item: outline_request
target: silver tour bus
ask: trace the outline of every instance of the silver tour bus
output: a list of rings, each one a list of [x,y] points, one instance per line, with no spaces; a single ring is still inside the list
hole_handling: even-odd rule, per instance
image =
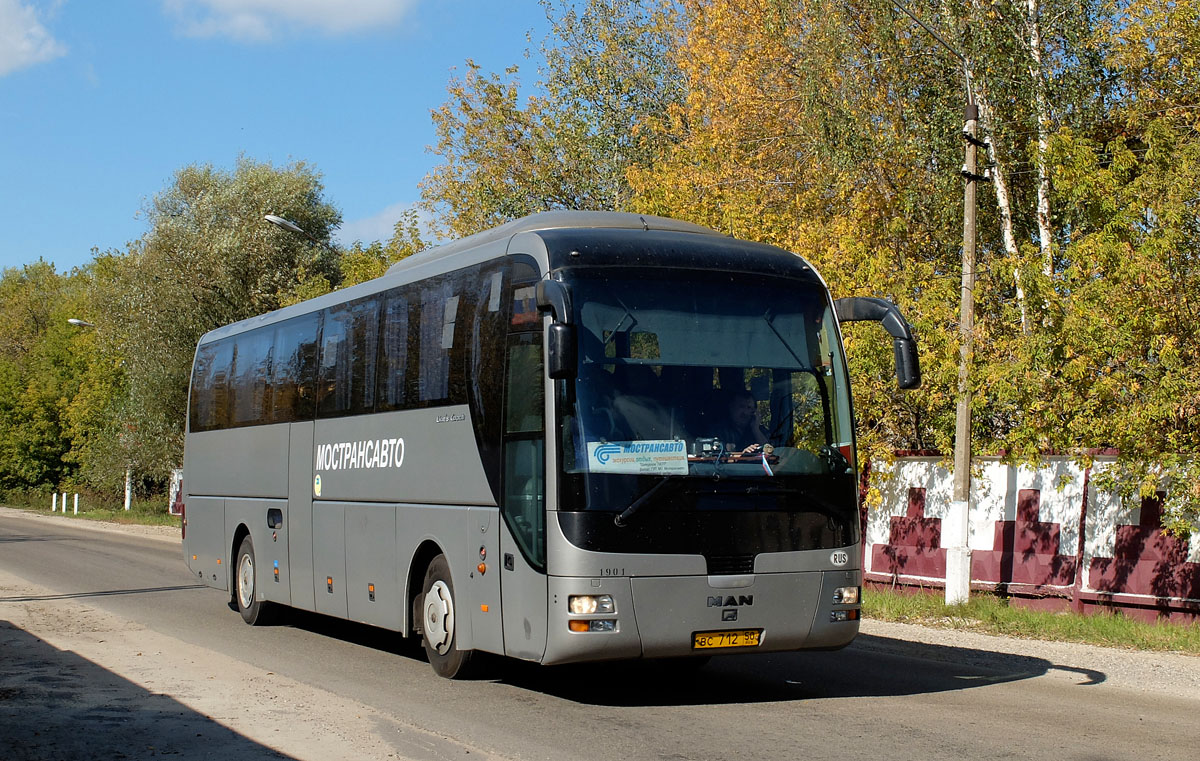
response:
[[[185,560],[193,575],[229,593],[247,624],[261,624],[282,606],[312,611],[420,637],[437,674],[463,676],[476,650],[546,664],[631,658],[703,658],[718,654],[843,647],[858,633],[861,562],[853,413],[838,321],[877,320],[892,334],[900,387],[919,385],[916,349],[908,325],[891,303],[863,297],[833,301],[821,277],[803,258],[778,248],[736,240],[705,228],[655,216],[548,211],[406,258],[375,280],[211,331],[198,343],[191,380],[183,482]]]

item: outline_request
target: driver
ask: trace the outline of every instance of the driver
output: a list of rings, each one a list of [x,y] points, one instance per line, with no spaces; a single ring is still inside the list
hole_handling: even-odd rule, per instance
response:
[[[767,437],[759,423],[757,404],[752,394],[745,390],[737,390],[730,395],[723,422],[718,434],[725,447],[727,452],[747,455],[759,452],[767,442]]]

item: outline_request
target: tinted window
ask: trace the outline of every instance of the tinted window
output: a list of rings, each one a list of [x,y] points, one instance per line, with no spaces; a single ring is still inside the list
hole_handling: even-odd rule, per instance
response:
[[[198,347],[193,372],[189,413],[189,429],[194,432],[207,430],[213,427],[214,414],[212,377],[216,355],[216,346],[211,344]]]
[[[500,464],[501,404],[503,383],[505,328],[507,320],[504,299],[505,290],[504,271],[499,264],[473,269],[470,276],[474,287],[469,363],[467,378],[469,401],[482,461],[494,493],[498,495]]]
[[[270,394],[270,361],[273,333],[271,329],[260,330],[238,335],[235,340],[234,372],[232,377],[233,399],[233,413],[232,424],[236,426],[252,425],[268,421],[271,409]]]
[[[210,380],[211,412],[206,429],[228,427],[232,418],[232,397],[230,389],[230,378],[234,355],[234,342],[230,339],[226,339],[215,344]]]
[[[378,306],[376,301],[371,300],[332,309],[325,314],[322,336],[318,405],[319,415],[323,417],[344,414],[354,414],[374,411],[376,363],[378,351]]]
[[[318,315],[311,314],[283,322],[275,327],[274,338],[275,344],[272,360],[272,422],[287,422],[312,419],[315,411],[315,395]]]
[[[389,410],[403,408],[407,400],[406,385],[408,355],[409,303],[407,296],[399,291],[392,291],[384,297],[381,315],[381,354],[379,362],[378,399],[377,410]]]
[[[460,298],[454,291],[451,280],[445,279],[438,283],[427,285],[421,289],[421,309],[418,388],[419,402],[430,402],[447,400],[450,395],[450,363],[451,351],[454,347],[456,325]]]

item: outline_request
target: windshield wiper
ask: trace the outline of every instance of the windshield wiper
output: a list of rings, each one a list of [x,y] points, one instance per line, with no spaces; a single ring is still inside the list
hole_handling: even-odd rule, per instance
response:
[[[789,343],[773,324],[775,316],[769,308],[763,315],[762,318],[772,332],[796,362],[799,369],[808,370],[812,370],[797,354]]]
[[[624,310],[624,313],[614,327],[610,330],[607,338],[603,338],[603,345],[606,346],[615,339],[622,326],[627,318],[631,320],[630,324],[627,330],[631,330],[637,325],[637,321],[625,304],[618,298],[617,301]]]
[[[681,475],[668,475],[648,489],[636,499],[623,511],[614,517],[614,524],[619,527],[623,527],[627,525],[629,520],[646,502],[663,488],[668,483],[678,482],[685,477]]]

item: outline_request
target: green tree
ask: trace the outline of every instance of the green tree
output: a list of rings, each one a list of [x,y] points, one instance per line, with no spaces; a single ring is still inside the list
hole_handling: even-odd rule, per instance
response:
[[[66,323],[84,299],[83,276],[77,273],[63,275],[56,272],[54,266],[41,260],[21,268],[6,269],[0,275],[0,490],[27,490],[45,486],[56,487],[73,476],[74,466],[64,458],[71,444],[65,415],[86,368],[86,356],[72,343],[77,330]]]
[[[113,472],[113,462],[123,460],[141,476],[162,480],[181,460],[190,368],[197,340],[210,329],[281,307],[303,272],[338,283],[337,253],[328,242],[330,231],[341,222],[338,211],[322,198],[320,176],[304,162],[278,168],[242,157],[232,172],[195,164],[177,171],[170,186],[153,198],[145,210],[149,229],[124,255],[105,256],[93,282],[91,313],[107,364],[94,382],[101,397],[105,386],[123,391],[121,396],[106,403],[89,405],[77,420],[89,430],[77,454],[88,473]],[[264,222],[265,214],[276,214],[294,221],[317,240],[289,233]]]

